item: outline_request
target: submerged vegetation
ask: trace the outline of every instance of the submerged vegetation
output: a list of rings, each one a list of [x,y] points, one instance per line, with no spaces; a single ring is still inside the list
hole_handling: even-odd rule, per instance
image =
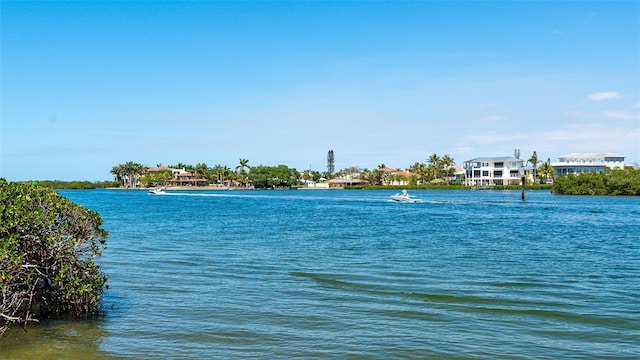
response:
[[[100,311],[101,297],[107,278],[93,260],[103,252],[108,233],[100,228],[102,221],[100,215],[70,201],[48,187],[21,183],[10,183],[0,178],[0,336],[13,324],[21,324],[26,331],[27,325],[40,319],[66,317],[85,318],[96,314]]]

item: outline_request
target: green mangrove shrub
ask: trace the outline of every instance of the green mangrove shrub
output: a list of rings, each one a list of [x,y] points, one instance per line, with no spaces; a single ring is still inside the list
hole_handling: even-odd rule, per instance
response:
[[[552,189],[554,193],[562,195],[613,195],[640,196],[640,170],[628,168],[624,169],[607,169],[603,172],[574,174],[563,175],[556,179]]]
[[[40,319],[66,317],[85,318],[98,314],[101,308],[101,299],[107,276],[101,272],[94,260],[106,248],[105,244],[108,233],[100,227],[103,221],[98,214],[70,201],[53,190],[46,187],[22,183],[10,183],[0,178],[0,336],[13,324],[20,324],[26,330],[27,325]]]

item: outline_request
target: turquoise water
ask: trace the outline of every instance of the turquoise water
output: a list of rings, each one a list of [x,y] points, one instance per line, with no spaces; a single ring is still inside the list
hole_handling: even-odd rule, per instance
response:
[[[139,191],[62,191],[72,200],[100,213],[110,234],[101,264],[110,277],[105,295],[106,316],[101,320],[75,323],[58,322],[30,327],[29,333],[14,330],[0,346],[0,358],[232,359],[237,358],[288,359],[402,359],[447,358],[473,359],[640,358],[640,198],[610,197],[559,197],[544,191],[528,191],[525,203],[520,200],[520,191],[412,191],[423,203],[395,203],[387,200],[393,191],[344,191],[338,190],[178,192],[158,196]]]

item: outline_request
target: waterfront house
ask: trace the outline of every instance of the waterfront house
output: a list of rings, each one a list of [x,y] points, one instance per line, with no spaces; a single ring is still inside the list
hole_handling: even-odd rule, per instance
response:
[[[599,172],[604,172],[606,168],[613,169],[618,168],[623,169],[625,166],[624,162],[625,156],[612,153],[571,153],[558,158],[559,161],[551,164],[558,177],[563,175],[570,174],[590,173]]]
[[[386,167],[376,169],[382,173],[382,180],[385,185],[400,186],[406,186],[409,184],[409,180],[413,177],[418,178],[418,175],[412,172],[405,170],[401,170],[394,168]]]
[[[520,185],[522,175],[528,172],[529,180],[532,180],[531,172],[529,167],[525,167],[525,161],[514,157],[480,157],[463,162],[463,166],[465,170],[465,185],[470,186],[484,186],[507,185]]]
[[[388,180],[388,185],[401,186],[405,186],[409,185],[410,180],[412,177],[416,179],[415,181],[417,184],[418,180],[418,175],[409,171],[404,170],[406,171],[396,171],[391,173],[391,176]]]
[[[331,188],[341,188],[346,186],[363,185],[367,183],[366,181],[361,179],[348,177],[342,177],[338,178],[332,179],[328,181],[330,189]]]
[[[399,170],[395,169],[397,168],[386,167],[382,167],[377,169],[380,172],[384,174],[382,175],[388,175]]]
[[[303,188],[325,189],[329,188],[329,183],[323,178],[321,178],[318,182],[311,180],[307,180],[303,179],[302,181],[303,185]]]
[[[173,170],[167,167],[162,164],[158,164],[160,165],[154,167],[148,166],[146,166],[147,172],[147,173],[152,174],[164,171],[171,170]]]
[[[465,177],[466,173],[465,169],[461,166],[457,165],[453,165],[449,166],[445,166],[446,178],[447,181],[455,181],[461,183],[463,182]]]
[[[196,186],[207,182],[206,178],[196,176],[196,175],[189,172],[177,172],[172,179],[167,180],[167,183],[171,186],[187,186],[194,185]]]
[[[382,175],[381,177],[383,184],[388,184],[389,182],[390,177],[392,173],[397,172],[397,169],[388,167],[381,167],[376,170],[382,173]]]

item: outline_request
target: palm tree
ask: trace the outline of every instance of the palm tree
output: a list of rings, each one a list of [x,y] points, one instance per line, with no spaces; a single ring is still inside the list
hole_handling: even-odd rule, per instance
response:
[[[122,169],[123,177],[125,183],[125,187],[129,187],[132,183],[131,175],[133,172],[133,162],[130,161],[122,165]]]
[[[138,163],[131,162],[127,162],[130,163],[129,169],[131,171],[129,175],[131,182],[132,187],[135,188],[140,177],[144,176],[147,172],[147,168],[143,165]]]
[[[394,174],[391,174],[386,177],[387,185],[394,185],[395,181],[398,180],[398,176],[400,175]]]
[[[426,184],[426,182],[430,182],[433,180],[437,178],[436,175],[436,167],[434,166],[429,166],[424,169],[423,177]]]
[[[555,176],[555,171],[552,166],[550,162],[550,159],[548,159],[547,162],[543,163],[540,167],[538,173],[543,176],[544,176],[547,181],[551,178],[552,180]]]
[[[118,166],[120,169],[122,178],[125,182],[125,186],[130,186],[134,188],[136,187],[136,183],[139,176],[143,175],[147,168],[142,165],[132,161],[128,161],[127,163],[119,165]],[[111,170],[114,171],[114,169]]]
[[[421,183],[424,183],[424,179],[426,174],[426,165],[423,163],[420,163],[416,162],[409,168],[411,172],[417,174],[418,178],[417,180]]]
[[[368,181],[370,185],[380,185],[382,181],[382,172],[377,169],[367,170],[369,169],[364,169],[363,172],[363,176],[364,180]]]
[[[110,172],[112,174],[115,176],[115,181],[119,182],[123,181],[124,173],[122,164],[120,164],[113,167]]]
[[[407,176],[406,176],[402,174],[398,174],[397,173],[395,181],[396,180],[400,183],[407,182],[408,179]]]
[[[436,154],[434,152],[428,159],[428,165],[431,166],[437,166],[440,161],[441,161],[440,157]]]
[[[455,163],[453,159],[447,154],[445,154],[441,159],[440,164],[441,162],[442,170],[442,175],[446,178],[448,178],[452,172],[456,172],[455,171],[452,167]]]
[[[208,179],[206,180],[209,180],[210,174],[209,167],[205,164],[207,163],[197,163],[194,169],[194,174],[197,179],[200,175],[201,176]]]
[[[193,174],[195,173],[195,167],[192,165],[186,165],[185,168],[186,171]]]
[[[223,170],[222,166],[218,164],[219,165],[215,165],[212,169],[212,173],[215,177],[216,181],[216,183],[222,183]]]
[[[442,157],[441,161],[442,163],[445,167],[447,166],[451,166],[455,165],[454,159],[452,158],[447,154],[446,154]]]
[[[433,169],[433,178],[440,178],[441,169],[442,163],[441,165],[442,160],[438,155],[434,153],[428,159],[428,167],[432,169]]]
[[[533,176],[535,180],[537,177],[537,165],[543,162],[541,161],[539,161],[538,158],[536,151],[533,151],[533,152],[532,156],[527,161],[533,165]]]
[[[237,172],[239,169],[239,173],[241,177],[241,181],[243,185],[245,182],[245,175],[246,173],[245,168],[251,169],[249,168],[251,168],[248,164],[249,160],[241,158],[239,160],[239,165],[235,167]]]
[[[222,170],[222,180],[223,184],[226,178],[227,180],[233,173],[231,169],[227,166],[225,165]]]
[[[184,164],[180,162],[179,163],[174,165],[170,165],[169,167],[175,169],[184,169],[185,171],[189,171],[186,169],[190,166],[185,164]]]

